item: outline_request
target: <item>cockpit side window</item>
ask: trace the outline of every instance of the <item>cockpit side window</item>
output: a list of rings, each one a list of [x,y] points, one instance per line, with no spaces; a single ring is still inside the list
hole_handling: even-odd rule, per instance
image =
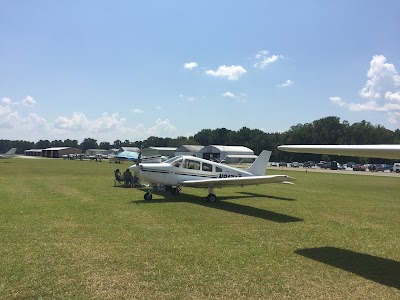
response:
[[[200,170],[200,162],[188,159],[187,158],[184,162],[182,167],[187,169]]]
[[[222,172],[222,169],[220,167],[216,167],[216,172]]]
[[[173,166],[179,168],[182,163],[183,159],[181,158],[177,160],[172,163]]]
[[[205,171],[212,172],[212,165],[207,163],[202,163],[202,170]]]

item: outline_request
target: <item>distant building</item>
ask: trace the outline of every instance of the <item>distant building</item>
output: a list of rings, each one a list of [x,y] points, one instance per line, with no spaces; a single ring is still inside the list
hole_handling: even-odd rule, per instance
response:
[[[228,164],[239,163],[250,163],[254,162],[257,158],[257,156],[255,155],[226,155],[224,159],[223,158],[223,162]]]
[[[205,147],[201,145],[183,145],[179,147],[178,147],[175,152],[175,156],[183,155],[187,155],[194,156],[202,158],[202,154],[199,151]]]
[[[225,159],[226,156],[231,155],[254,155],[254,151],[246,147],[242,146],[233,146],[213,145],[209,145],[204,147],[200,150],[200,153],[204,159],[216,160],[220,160]]]
[[[25,156],[30,156],[41,157],[42,155],[42,150],[44,149],[31,149],[29,150],[25,150],[24,153]]]
[[[113,152],[112,150],[98,149],[89,149],[87,150],[86,151],[86,155],[88,156],[105,155],[105,156],[109,154],[112,154]]]
[[[150,147],[142,149],[142,156],[157,156],[159,155],[169,157],[174,157],[175,155],[176,147]]]
[[[62,155],[75,154],[80,154],[83,152],[79,149],[78,149],[70,147],[50,147],[52,148],[47,148],[42,150],[41,156],[43,157],[52,158],[61,158],[64,156]]]

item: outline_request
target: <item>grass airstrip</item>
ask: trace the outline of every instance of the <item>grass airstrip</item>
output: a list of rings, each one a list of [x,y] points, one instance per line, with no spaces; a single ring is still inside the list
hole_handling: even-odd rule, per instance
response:
[[[0,161],[0,299],[303,299],[400,299],[400,176],[382,177],[310,172],[268,171],[268,174],[286,174],[298,178],[295,185],[277,184],[216,189],[219,202],[212,204],[205,202],[206,189],[184,188],[178,196],[155,194],[152,202],[144,202],[143,190],[113,187],[113,170],[118,167],[124,170],[129,164],[116,165],[106,162],[72,161],[52,159],[27,159],[17,158]]]

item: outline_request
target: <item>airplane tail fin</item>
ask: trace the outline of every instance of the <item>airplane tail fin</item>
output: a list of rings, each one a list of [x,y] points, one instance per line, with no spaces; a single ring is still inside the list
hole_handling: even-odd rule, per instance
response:
[[[16,152],[17,148],[11,148],[10,150],[5,153],[5,155],[10,156],[14,155]]]
[[[271,151],[263,150],[258,157],[248,169],[245,170],[248,172],[249,172],[255,176],[260,176],[265,175],[265,171],[267,166],[272,152]]]

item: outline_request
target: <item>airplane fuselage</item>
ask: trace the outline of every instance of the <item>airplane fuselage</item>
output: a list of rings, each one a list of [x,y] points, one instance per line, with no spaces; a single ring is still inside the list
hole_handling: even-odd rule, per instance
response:
[[[140,166],[132,166],[137,177],[138,177],[142,180],[156,184],[161,184],[171,186],[179,186],[181,181],[192,180],[200,180],[216,178],[243,177],[252,176],[252,174],[244,170],[226,166],[203,159],[191,156],[178,156],[166,161],[166,162],[157,164],[147,163],[141,163]]]
[[[162,163],[138,163],[130,167],[139,180],[148,182],[153,185],[152,189],[145,193],[144,198],[147,202],[152,199],[152,193],[156,185],[162,185],[173,194],[178,194],[181,186],[203,188],[208,188],[208,193],[207,200],[214,203],[217,199],[213,192],[215,187],[255,185],[270,183],[287,183],[295,179],[286,175],[270,175],[266,176],[265,172],[271,153],[270,151],[263,150],[249,168],[241,169],[230,167],[222,164],[191,156],[180,156],[174,157]]]

